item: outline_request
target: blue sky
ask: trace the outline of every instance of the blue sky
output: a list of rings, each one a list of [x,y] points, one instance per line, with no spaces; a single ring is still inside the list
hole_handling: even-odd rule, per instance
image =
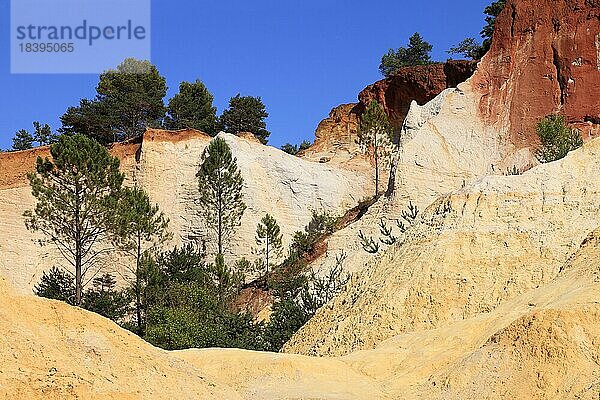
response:
[[[290,1],[272,0],[238,1],[152,0],[152,61],[166,78],[169,87],[168,98],[177,92],[179,81],[201,79],[213,94],[219,113],[227,106],[228,99],[236,94],[261,96],[270,114],[267,128],[271,131],[270,144],[277,146],[287,142],[297,143],[305,139],[312,140],[317,122],[326,117],[332,107],[342,103],[355,102],[358,92],[367,85],[381,78],[378,69],[381,55],[389,49],[405,45],[409,36],[418,30],[434,47],[432,55],[435,60],[447,60],[446,50],[468,36],[477,37],[484,23],[483,9],[492,0],[433,0],[421,2],[397,0],[367,2],[354,0],[341,1],[323,0]],[[0,0],[0,148],[10,148],[15,131],[22,128],[31,129],[34,120],[50,124],[54,130],[60,126],[59,118],[69,106],[78,104],[80,97],[93,98],[98,76],[81,74],[65,75],[10,75],[9,33],[10,19],[8,0]]]

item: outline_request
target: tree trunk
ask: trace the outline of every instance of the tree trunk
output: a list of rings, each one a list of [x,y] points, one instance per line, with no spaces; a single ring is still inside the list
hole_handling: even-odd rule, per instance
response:
[[[75,190],[75,287],[76,291],[75,296],[75,305],[80,306],[82,301],[82,240],[81,236],[82,227],[80,221],[80,212],[81,204],[79,183],[76,183]]]
[[[266,238],[266,267],[265,280],[265,284],[268,290],[268,283],[269,263],[269,235],[267,231]]]
[[[141,307],[141,290],[140,273],[141,251],[141,235],[142,234],[138,233],[137,242],[137,248],[136,267],[135,271],[136,279],[135,285],[136,303],[137,332],[140,337],[142,334]]]
[[[222,205],[222,194],[219,188],[218,197],[218,210],[217,208],[218,216],[218,226],[217,233],[218,239],[217,237],[218,243],[218,254],[220,255],[224,254],[221,252],[223,251],[222,247],[222,238],[223,234],[222,225],[223,212]]]

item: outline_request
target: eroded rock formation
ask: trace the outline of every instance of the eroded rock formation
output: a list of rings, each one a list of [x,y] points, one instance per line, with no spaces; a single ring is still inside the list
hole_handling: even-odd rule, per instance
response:
[[[581,129],[585,141],[599,133],[600,113],[600,3],[590,0],[563,0],[557,1],[510,0],[497,20],[493,43],[489,52],[484,58],[472,83],[482,95],[479,106],[483,117],[488,123],[495,124],[510,134],[512,142],[519,147],[526,147],[538,141],[535,135],[535,124],[541,117],[554,113],[560,113],[566,116],[568,121]]]
[[[261,144],[252,138],[246,138],[220,133],[230,146],[244,178],[244,199],[247,209],[228,250],[229,260],[244,256],[253,259],[252,249],[257,224],[266,212],[272,214],[280,224],[285,246],[290,242],[293,232],[303,229],[311,219],[312,211],[325,211],[341,214],[358,203],[370,190],[370,180],[365,175],[340,169],[332,165],[310,162]],[[207,232],[199,213],[197,180],[196,175],[203,150],[212,138],[198,131],[176,131],[148,130],[140,141],[113,145],[110,151],[121,159],[121,169],[126,175],[126,185],[136,183],[147,191],[152,201],[158,203],[170,220],[169,227],[174,237],[167,247],[187,242],[201,243],[206,237]],[[35,205],[26,176],[33,169],[37,155],[48,156],[48,147],[26,151],[0,154],[0,252],[0,272],[18,290],[29,292],[44,271],[63,262],[51,246],[40,247],[37,242],[38,235],[25,229],[23,213]],[[110,271],[128,260],[112,260]],[[125,273],[120,268],[114,272]]]
[[[348,169],[360,169],[370,162],[363,155],[356,142],[360,117],[371,101],[376,100],[385,110],[396,129],[400,128],[413,100],[422,105],[434,98],[447,88],[453,88],[471,77],[476,67],[476,62],[470,61],[450,61],[444,64],[436,64],[401,68],[397,73],[390,77],[379,81],[363,89],[358,96],[359,103],[344,104],[332,109],[328,117],[320,122],[315,133],[315,142],[310,148],[302,153],[302,157],[316,161],[339,163]]]

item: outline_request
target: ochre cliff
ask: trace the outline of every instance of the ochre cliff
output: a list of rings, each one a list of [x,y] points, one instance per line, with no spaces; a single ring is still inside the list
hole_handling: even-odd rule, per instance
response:
[[[244,179],[244,198],[247,208],[226,255],[230,261],[243,256],[253,259],[252,248],[255,244],[255,227],[266,212],[272,214],[280,224],[285,246],[289,243],[293,232],[303,229],[311,219],[312,211],[327,211],[334,214],[342,214],[370,192],[370,181],[365,175],[340,169],[334,166],[307,161],[259,143],[253,139],[221,133],[220,137],[227,141],[232,150]],[[200,243],[208,237],[198,206],[197,172],[203,151],[212,138],[194,130],[176,131],[148,130],[140,140],[112,145],[110,152],[121,159],[121,170],[126,174],[126,185],[137,184],[148,192],[151,200],[157,203],[170,220],[169,231],[173,233],[173,240],[166,246],[172,246],[190,242]],[[26,231],[23,214],[35,204],[26,176],[34,167],[37,156],[48,156],[48,147],[26,151],[0,154],[0,272],[17,290],[28,292],[39,279],[43,271],[64,263],[51,245],[40,247],[37,242],[38,234]],[[112,259],[108,272],[124,273],[122,266],[132,260]],[[208,251],[213,250],[209,241]]]
[[[329,117],[321,121],[315,130],[315,140],[312,146],[301,154],[301,157],[316,161],[325,162],[342,163],[346,169],[360,169],[369,164],[356,142],[359,123],[361,115],[372,100],[376,100],[384,109],[396,129],[400,128],[413,100],[422,105],[434,98],[447,88],[453,88],[470,77],[475,71],[476,63],[472,61],[449,61],[445,64],[439,63],[421,66],[405,67],[397,71],[394,75],[368,86],[358,94],[358,103],[340,105],[331,110]]]
[[[594,142],[557,163],[540,166],[534,156],[537,142],[532,134],[516,136],[509,114],[520,107],[530,111],[530,119],[514,118],[515,124],[529,122],[529,127],[552,110],[535,107],[547,101],[545,85],[530,83],[546,79],[545,59],[538,57],[511,59],[542,42],[578,40],[570,46],[584,49],[594,45],[598,33],[598,2],[550,1],[533,2],[516,0],[507,2],[506,10],[517,9],[515,20],[528,21],[536,29],[523,27],[523,35],[533,35],[536,40],[521,40],[516,35],[511,46],[515,53],[503,59],[515,68],[513,73],[497,85],[502,98],[494,97],[482,82],[493,82],[499,45],[504,40],[502,30],[514,15],[507,10],[499,18],[500,32],[489,54],[482,60],[474,76],[454,89],[448,89],[424,105],[412,104],[401,129],[401,144],[395,155],[391,193],[378,201],[361,220],[329,237],[327,254],[312,265],[317,270],[331,266],[336,255],[343,250],[347,256],[345,266],[358,274],[342,295],[321,310],[288,345],[288,350],[308,354],[340,354],[375,346],[387,337],[400,333],[430,329],[491,310],[520,294],[554,278],[560,264],[566,260],[586,234],[600,224],[596,211],[600,206],[596,199],[600,188],[599,173],[593,160],[598,153],[598,143]],[[358,237],[359,231],[378,239],[380,220],[393,227],[410,201],[418,206],[426,219],[446,209],[445,200],[458,218],[446,220],[438,230],[428,225],[424,233],[394,246],[374,259],[362,249]],[[599,99],[585,94],[598,90],[598,64],[595,57],[584,80],[592,83],[580,93],[589,98],[581,109],[585,115],[600,115]],[[534,35],[546,27],[534,25],[538,21],[552,21],[561,28],[548,39]],[[571,122],[585,122],[574,117],[578,108],[574,102],[572,113],[566,105],[561,109]],[[498,111],[498,119],[490,119],[481,104],[488,104]],[[502,177],[515,170],[521,173],[530,169],[526,174],[512,178]],[[467,273],[466,288],[461,287],[462,273]],[[513,94],[527,86],[530,93]],[[449,241],[442,245],[447,233]],[[473,278],[477,283],[468,286]]]
[[[438,63],[429,65],[406,67],[400,69],[393,75],[366,87],[358,96],[361,107],[366,107],[373,100],[377,101],[387,113],[391,123],[396,127],[400,127],[404,121],[413,100],[422,105],[433,99],[446,88],[454,88],[472,76],[475,71],[477,64],[473,61],[449,61],[443,64]]]
[[[509,301],[490,312],[431,330],[398,335],[380,343],[373,349],[335,358],[266,353],[229,349],[190,350],[167,352],[155,348],[103,317],[59,302],[28,296],[15,296],[4,282],[0,282],[0,301],[7,306],[0,309],[0,397],[32,400],[109,399],[246,399],[251,400],[294,399],[327,399],[334,400],[395,399],[470,400],[504,398],[523,400],[539,400],[551,398],[595,400],[600,393],[600,374],[598,369],[600,330],[600,308],[597,301],[600,291],[600,233],[596,231],[588,236],[579,250],[562,268],[556,279]]]
[[[404,332],[425,331],[490,311],[507,301],[555,279],[561,267],[590,232],[600,225],[600,166],[593,160],[600,160],[600,139],[595,139],[560,161],[539,166],[519,176],[488,176],[439,198],[422,212],[420,220],[404,234],[400,233],[392,220],[387,225],[395,229],[398,242],[377,257],[366,256],[366,267],[355,275],[342,294],[320,310],[292,339],[286,346],[287,351],[312,355],[342,355],[357,350],[375,348],[381,341]],[[377,219],[370,222],[377,229]],[[378,239],[378,231],[372,234]]]
[[[509,0],[497,20],[493,43],[489,52],[482,61],[472,83],[481,94],[479,105],[482,116],[488,123],[495,124],[510,134],[511,140],[517,147],[526,147],[538,142],[535,136],[535,124],[540,118],[553,113],[564,114],[568,121],[581,129],[585,140],[600,133],[600,53],[600,2],[593,0],[571,0],[549,1],[527,0]]]

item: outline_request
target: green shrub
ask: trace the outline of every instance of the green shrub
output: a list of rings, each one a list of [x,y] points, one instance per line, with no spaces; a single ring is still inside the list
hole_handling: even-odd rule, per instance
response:
[[[48,271],[43,273],[42,277],[39,282],[34,287],[34,294],[41,297],[63,301],[73,305],[75,300],[75,288],[74,277],[64,270],[57,267],[53,267]]]
[[[564,158],[569,152],[583,146],[583,141],[580,134],[577,130],[568,127],[563,116],[555,115],[549,115],[538,122],[536,130],[541,142],[541,147],[537,152],[537,157],[540,162],[545,163],[555,161]]]

